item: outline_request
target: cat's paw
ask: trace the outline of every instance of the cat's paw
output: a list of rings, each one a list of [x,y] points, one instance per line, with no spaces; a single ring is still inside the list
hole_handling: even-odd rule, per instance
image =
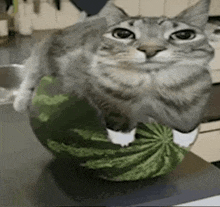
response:
[[[173,139],[174,143],[181,147],[185,147],[186,148],[190,146],[196,139],[198,134],[199,129],[197,127],[195,130],[189,133],[182,133],[175,130],[173,130]]]
[[[27,110],[29,103],[31,99],[31,92],[29,91],[16,91],[16,94],[13,95],[15,95],[15,99],[13,103],[13,108],[16,110],[14,111],[21,112],[25,112]]]
[[[109,141],[110,140],[112,143],[121,145],[123,147],[127,146],[135,140],[135,137],[136,129],[133,129],[131,132],[127,133],[113,131],[109,129],[107,129]]]

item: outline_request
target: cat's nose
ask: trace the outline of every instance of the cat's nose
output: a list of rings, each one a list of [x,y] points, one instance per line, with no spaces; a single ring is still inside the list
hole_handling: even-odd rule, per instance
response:
[[[152,46],[144,45],[142,46],[141,46],[137,49],[140,51],[145,53],[147,58],[151,58],[153,57],[160,52],[165,50],[167,49],[163,46]]]

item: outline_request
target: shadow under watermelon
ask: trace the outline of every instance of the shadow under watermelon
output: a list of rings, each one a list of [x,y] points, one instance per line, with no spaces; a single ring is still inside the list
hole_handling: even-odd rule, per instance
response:
[[[53,187],[49,178],[52,174],[56,186],[62,190],[69,198],[65,200],[70,205],[82,206],[99,205],[110,205],[114,204],[121,205],[134,205],[143,202],[149,202],[155,200],[160,199],[162,194],[165,197],[169,197],[171,193],[179,191],[175,187],[171,181],[168,186],[167,183],[168,177],[160,177],[142,180],[138,181],[120,182],[113,182],[105,180],[98,178],[91,173],[86,172],[85,169],[83,169],[74,165],[71,159],[62,159],[58,158],[50,162],[43,172],[38,181],[38,189],[34,189],[38,192],[38,199],[42,201],[42,196],[46,203],[46,200],[50,200],[50,205],[58,205],[53,203],[53,199],[56,203],[58,198],[46,198],[45,196],[49,196],[48,192],[50,187],[55,188]],[[48,187],[46,188],[42,188],[42,183]],[[145,192],[148,192],[147,196],[146,196]],[[158,189],[158,185],[160,186]]]

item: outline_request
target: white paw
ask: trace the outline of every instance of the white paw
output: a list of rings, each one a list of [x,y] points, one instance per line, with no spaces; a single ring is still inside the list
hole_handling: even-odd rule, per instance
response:
[[[173,130],[173,139],[174,143],[180,146],[181,147],[188,147],[194,142],[197,137],[199,129],[197,127],[195,130],[189,133],[182,133],[175,130]]]
[[[14,101],[13,104],[14,109],[18,112],[22,112],[26,111],[30,101],[32,92],[30,91],[17,91],[16,94],[13,94],[16,96]]]
[[[113,131],[109,129],[107,129],[108,135],[108,137],[112,143],[121,145],[123,147],[127,146],[135,140],[135,137],[136,129],[133,129],[131,132],[127,133]]]

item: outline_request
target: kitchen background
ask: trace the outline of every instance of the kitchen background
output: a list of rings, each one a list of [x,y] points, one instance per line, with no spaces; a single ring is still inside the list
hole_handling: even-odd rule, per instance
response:
[[[2,0],[0,4],[0,65],[15,64],[21,64],[24,59],[28,57],[34,44],[49,34],[55,29],[61,29],[74,24],[80,16],[80,10],[72,3],[68,0],[62,0],[58,1],[50,0],[14,0],[9,2],[16,3],[17,7],[10,6],[10,3],[9,3],[7,12],[5,11],[7,6]],[[158,16],[160,15],[173,16],[177,14],[189,6],[197,2],[199,0],[115,0],[115,4],[124,9],[128,14],[133,15]],[[220,160],[220,115],[218,119],[212,120],[208,123],[202,124],[201,131],[199,137],[191,150],[193,152],[209,162],[215,162]],[[211,74],[213,79],[213,83],[219,88],[214,93],[220,97],[220,41],[213,41],[211,43],[216,50],[216,55],[211,64]],[[213,18],[219,20],[218,23],[219,27],[216,27],[216,33],[219,33],[220,29],[220,0],[212,0],[211,4],[210,15]],[[220,111],[220,101],[215,98],[213,108]]]
[[[75,23],[79,17],[80,13],[79,9],[69,0],[7,0],[16,3],[16,8],[10,7],[7,13],[0,14],[0,36],[7,36],[10,30],[16,31],[23,35],[31,35],[35,31],[46,30],[61,29],[71,25]],[[159,15],[173,16],[177,14],[187,7],[197,2],[199,0],[130,0],[115,0],[115,4],[125,9],[128,14],[133,15],[160,16]],[[220,19],[220,0],[212,0],[210,12],[210,16],[214,16]],[[220,63],[220,58],[216,58],[212,61],[211,66],[213,70],[218,70]],[[214,42],[213,46],[215,47],[216,51],[216,57],[220,57],[220,42]],[[213,74],[214,82],[220,82],[220,74],[214,71]],[[6,59],[3,57],[1,57],[0,61]],[[100,0],[94,0],[94,2],[100,2]],[[219,23],[219,26],[218,33],[220,29],[220,20]],[[80,0],[75,0],[75,2],[79,2]],[[1,9],[5,7],[0,5]]]

